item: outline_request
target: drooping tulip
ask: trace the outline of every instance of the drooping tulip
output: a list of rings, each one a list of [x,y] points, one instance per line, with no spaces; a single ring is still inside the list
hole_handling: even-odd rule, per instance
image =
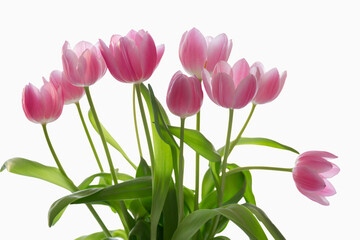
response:
[[[333,186],[327,179],[332,177],[336,175],[340,171],[339,167],[332,163],[326,159],[334,159],[338,157],[328,152],[320,151],[309,151],[301,154],[297,159],[296,164],[293,170],[293,178],[295,182],[296,186],[301,193],[310,199],[320,204],[325,205],[329,205],[329,201],[325,197],[334,195],[337,192]]]
[[[211,74],[214,69],[215,65],[220,61],[227,61],[229,57],[232,47],[232,40],[229,41],[225,34],[221,34],[215,37],[216,38],[210,37],[205,38],[199,30],[194,28],[184,33],[181,39],[179,49],[179,57],[182,64],[185,70],[190,74],[195,76],[200,79],[202,70],[206,68]]]
[[[182,118],[186,118],[187,117],[195,114],[199,111],[202,104],[203,98],[203,94],[200,81],[195,77],[189,77],[181,73],[181,71],[177,71],[174,75],[171,80],[169,86],[166,100],[169,110],[174,114]]]
[[[262,104],[270,102],[274,100],[280,93],[284,85],[287,76],[287,72],[285,70],[280,77],[278,70],[274,68],[264,73],[264,68],[262,63],[256,61],[251,67],[250,72],[256,77],[258,84],[258,90],[256,95],[253,100],[254,104]]]
[[[50,81],[56,88],[60,87],[63,93],[64,100],[64,104],[69,104],[79,102],[79,101],[84,94],[84,92],[85,92],[83,87],[78,87],[71,84],[63,72],[58,70],[55,70],[51,72],[50,77]]]
[[[143,30],[137,31],[132,30],[124,37],[117,35],[113,35],[108,48],[102,40],[99,40],[100,44],[100,49],[109,70],[115,79],[127,83],[140,83],[150,78],[160,61],[163,55],[165,49],[164,45],[156,46],[153,39],[149,33]]]
[[[61,88],[56,88],[52,83],[48,82],[43,78],[44,83],[40,90],[30,83],[24,88],[22,95],[22,104],[23,110],[27,118],[31,121],[35,123],[45,124],[54,121],[61,115],[64,103],[63,96]]]
[[[63,70],[70,83],[76,86],[81,87],[85,87],[89,86],[93,84],[98,80],[103,77],[107,70],[105,62],[99,50],[98,46],[85,41],[82,41],[76,44],[73,50],[70,47],[69,43],[66,41],[63,46],[62,51],[62,56]]]
[[[212,75],[205,69],[202,72],[202,77],[204,84],[205,89],[210,99],[215,103],[221,106],[226,108],[237,109],[245,107],[253,98],[257,90],[257,86],[255,77],[250,73],[250,69],[248,64],[245,59],[241,59],[235,63],[232,68],[226,61],[221,61],[215,65],[214,71]]]

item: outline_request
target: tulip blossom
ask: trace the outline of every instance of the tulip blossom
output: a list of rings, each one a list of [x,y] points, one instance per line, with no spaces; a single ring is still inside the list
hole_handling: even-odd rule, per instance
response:
[[[97,46],[85,41],[82,41],[75,45],[74,50],[70,49],[69,43],[66,41],[63,46],[62,51],[62,57],[63,69],[66,76],[70,82],[72,84],[79,87],[85,87],[89,86],[93,84],[99,79],[103,77],[106,72],[106,65],[104,60]]]
[[[205,68],[202,72],[202,77],[204,84],[205,89],[210,99],[215,103],[221,106],[226,108],[237,109],[245,107],[253,98],[257,90],[257,86],[255,77],[250,73],[250,69],[248,64],[245,59],[241,59],[235,63],[232,68],[227,62],[223,61],[218,62],[214,69],[212,76],[210,74]]]
[[[264,66],[259,62],[255,62],[251,67],[250,72],[256,77],[258,84],[258,90],[253,100],[254,104],[262,104],[270,102],[274,100],[280,93],[284,85],[287,76],[287,72],[285,70],[280,77],[278,70],[275,67],[267,72],[264,72]]]
[[[100,39],[100,49],[109,70],[113,77],[122,82],[129,83],[140,83],[150,78],[160,61],[163,55],[165,49],[164,45],[156,46],[150,34],[143,30],[137,31],[132,30],[124,37],[117,35],[113,35],[111,39],[109,47]]]
[[[179,71],[174,74],[171,80],[169,86],[166,100],[169,110],[174,114],[182,118],[186,118],[187,117],[195,114],[199,111],[202,104],[203,98],[203,94],[200,81],[194,77],[188,77]]]
[[[215,37],[216,38],[210,37],[205,38],[199,30],[194,28],[184,33],[180,42],[179,53],[180,60],[185,70],[190,74],[194,75],[200,79],[202,70],[206,68],[211,74],[214,69],[215,65],[220,61],[227,61],[229,57],[232,47],[232,40],[228,41],[226,34],[221,34]]]
[[[296,165],[293,170],[293,178],[298,189],[301,193],[310,199],[323,205],[329,205],[329,201],[325,197],[334,195],[336,193],[335,189],[331,183],[326,179],[332,177],[336,175],[340,171],[339,167],[332,163],[326,159],[334,159],[338,157],[328,152],[318,151],[309,151],[302,154],[297,158]]]
[[[64,100],[64,104],[69,104],[79,102],[79,101],[84,94],[84,88],[75,86],[70,83],[63,72],[56,70],[50,73],[50,81],[56,88],[60,87],[63,93]]]
[[[56,88],[51,82],[47,82],[44,78],[44,85],[39,89],[34,86],[30,83],[24,88],[22,96],[22,106],[25,114],[27,118],[31,121],[35,123],[45,124],[56,120],[61,114],[63,107],[64,103],[63,96],[61,88]]]

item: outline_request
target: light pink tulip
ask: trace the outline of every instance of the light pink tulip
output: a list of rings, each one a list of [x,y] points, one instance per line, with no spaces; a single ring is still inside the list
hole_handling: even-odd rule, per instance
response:
[[[64,104],[68,104],[75,103],[79,102],[79,101],[84,94],[84,92],[85,92],[83,87],[78,87],[71,84],[63,72],[58,70],[55,70],[51,72],[50,77],[50,81],[56,88],[60,87],[63,93],[64,100]]]
[[[25,114],[27,118],[31,121],[35,123],[45,124],[56,120],[61,114],[63,108],[64,102],[62,93],[61,88],[56,89],[52,83],[48,82],[43,78],[44,84],[40,89],[40,90],[34,86],[30,83],[24,88],[22,96],[22,106]]]
[[[179,50],[179,54],[180,60],[185,70],[190,74],[195,76],[200,79],[202,70],[206,68],[211,74],[216,64],[220,61],[227,61],[229,57],[232,47],[232,40],[229,41],[225,34],[221,34],[215,37],[216,38],[210,37],[205,38],[199,30],[194,28],[184,33],[180,42]]]
[[[171,80],[169,86],[166,100],[169,110],[174,114],[182,118],[184,118],[195,114],[199,111],[202,104],[203,98],[203,94],[200,81],[195,77],[188,77],[179,71],[174,74]]]
[[[336,175],[340,171],[339,167],[332,163],[326,160],[329,159],[334,159],[338,157],[328,152],[320,151],[309,151],[302,154],[297,158],[296,165],[293,170],[293,178],[298,189],[301,193],[310,199],[320,204],[325,205],[329,205],[329,201],[325,197],[334,195],[337,192],[333,186],[327,179],[332,177]]]
[[[259,62],[255,62],[251,67],[250,72],[256,77],[258,84],[258,90],[256,95],[252,101],[256,104],[262,104],[270,102],[274,100],[280,93],[284,85],[287,76],[287,72],[285,70],[280,77],[278,70],[275,67],[267,72],[264,72],[264,66]]]
[[[62,51],[62,57],[63,69],[66,76],[70,82],[72,84],[79,87],[84,87],[89,86],[93,84],[98,80],[103,77],[106,72],[106,65],[104,60],[97,46],[92,44],[88,42],[82,41],[76,44],[73,50],[71,50],[68,42],[66,41],[63,46]]]
[[[217,104],[221,106],[226,108],[237,109],[245,107],[253,98],[257,90],[257,86],[255,77],[249,73],[250,69],[248,64],[245,59],[240,59],[242,60],[237,61],[232,68],[227,62],[223,61],[218,62],[215,67],[212,76],[210,74],[205,68],[202,72],[202,77],[204,84],[205,89],[210,99]]]
[[[117,35],[113,35],[108,48],[102,40],[99,40],[100,44],[100,49],[109,70],[115,79],[127,83],[140,83],[150,78],[160,61],[163,55],[165,49],[164,45],[156,46],[150,34],[143,30],[137,31],[132,30],[124,37]]]

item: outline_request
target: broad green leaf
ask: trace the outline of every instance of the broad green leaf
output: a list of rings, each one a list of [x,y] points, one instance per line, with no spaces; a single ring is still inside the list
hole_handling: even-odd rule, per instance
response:
[[[240,138],[236,145],[258,145],[271,147],[289,151],[299,154],[300,153],[296,150],[288,146],[282,144],[273,140],[265,138]],[[224,147],[223,147],[219,149],[218,152],[222,157],[224,153]]]
[[[202,185],[201,190],[202,190],[201,197],[203,199],[214,190],[215,187],[214,182],[211,171],[210,167],[205,173],[203,177]]]
[[[156,240],[158,223],[161,215],[168,191],[170,183],[171,175],[173,168],[173,152],[170,147],[159,135],[154,124],[151,124],[152,130],[154,148],[155,162],[155,166],[151,166],[153,171],[153,192],[152,197],[151,220],[151,239]],[[142,83],[141,88],[141,92],[146,102],[151,120],[152,123],[155,121],[155,117],[159,117],[160,112],[161,113],[165,114],[165,110],[161,112],[161,104],[158,102],[153,93],[149,85],[149,91]],[[161,117],[165,120],[167,124],[169,124],[168,119],[166,120],[166,115]]]
[[[254,205],[249,203],[246,203],[242,205],[247,208],[256,216],[258,220],[262,222],[267,229],[274,238],[274,239],[279,240],[285,240],[285,238],[281,233],[271,221],[267,216],[260,208]]]
[[[202,156],[208,160],[214,162],[219,162],[221,158],[221,157],[215,149],[211,142],[207,139],[205,137],[203,134],[196,130],[184,128],[184,142],[195,151]],[[168,126],[168,128],[171,133],[172,134],[178,138],[180,138],[180,127]]]
[[[177,227],[178,223],[178,214],[177,195],[173,180],[171,182],[167,196],[164,206],[163,211],[163,239],[171,239],[172,236]]]
[[[143,158],[141,157],[139,165],[136,171],[136,177],[151,176],[151,169]]]
[[[70,191],[74,191],[74,188],[67,178],[65,178],[57,168],[44,165],[37,162],[22,158],[14,158],[6,161],[0,170],[0,172],[6,169],[10,172],[21,175],[41,179],[59,186],[64,188]]]
[[[100,177],[100,178],[104,179],[104,183],[107,182],[112,183],[112,177],[110,173],[99,173],[92,175],[87,178],[78,186],[79,190],[87,189],[96,177]],[[125,181],[132,179],[134,178],[132,176],[122,173],[116,173],[117,175],[118,180]],[[111,185],[110,183],[109,185]],[[104,187],[106,187],[105,185]]]
[[[77,238],[74,240],[104,240],[104,238],[106,238],[105,234],[102,232],[98,232],[96,233],[95,233]],[[115,238],[116,237],[117,237],[116,239],[120,239],[128,240],[127,236],[124,230],[116,230],[114,231],[110,231],[110,232],[114,240]],[[108,237],[107,239],[109,239]]]
[[[129,164],[135,169],[136,169],[136,165],[131,161],[124,151],[116,141],[105,128],[100,122],[102,130],[104,134],[105,140],[112,146],[122,154],[122,155]],[[95,120],[91,111],[90,109],[88,112],[88,117],[94,129],[98,132],[97,126],[96,125]]]
[[[144,221],[144,220],[141,219],[136,222],[134,227],[133,227],[129,233],[129,240],[150,240],[150,223]]]
[[[223,216],[236,224],[240,228],[248,235],[250,239],[263,240],[268,239],[256,218],[253,215],[247,208],[241,205],[231,204],[221,208],[211,209],[202,209],[195,211],[189,215],[185,217],[179,225],[172,238],[172,240],[180,240],[189,239],[208,221],[214,217],[218,215]]]

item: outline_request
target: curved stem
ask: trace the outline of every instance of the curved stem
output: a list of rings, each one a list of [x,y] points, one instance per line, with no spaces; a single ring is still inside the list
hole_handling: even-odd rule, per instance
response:
[[[85,122],[84,119],[81,108],[79,102],[76,102],[75,104],[77,108],[78,112],[80,118],[85,132],[91,147],[94,155],[96,159],[98,166],[101,172],[105,172],[104,171],[99,158],[96,150],[92,140]]]
[[[79,190],[69,177],[67,175],[58,158],[53,147],[51,142],[47,131],[46,124],[43,124],[42,126],[45,137],[50,150],[58,168],[61,173],[69,182],[72,186],[73,189],[72,192],[75,192]],[[112,237],[111,233],[109,231],[91,204],[86,204],[86,205],[98,223],[102,229],[106,237]]]
[[[277,167],[259,166],[248,166],[246,167],[240,167],[229,170],[227,173],[229,175],[243,171],[248,170],[264,170],[279,171],[288,172],[292,172],[293,168],[283,168]]]
[[[182,220],[184,216],[184,200],[183,187],[184,167],[183,149],[184,143],[184,134],[185,118],[181,118],[180,137],[179,157],[179,183],[178,187],[179,193],[178,212],[178,222],[179,224]]]
[[[140,84],[136,84],[135,86],[140,110],[142,118],[144,128],[147,141],[148,145],[148,147],[151,163],[152,166],[150,167],[153,169],[155,165],[154,158],[154,153],[152,143],[148,126],[145,113],[143,104],[141,96],[140,88]]]
[[[194,211],[198,210],[199,208],[199,188],[200,168],[200,157],[199,153],[196,152],[196,156],[195,161],[196,159],[195,168],[195,187],[194,204]],[[196,130],[199,131],[200,131],[200,111],[199,111],[196,116]]]
[[[138,129],[136,113],[135,100],[135,94],[136,94],[135,92],[136,88],[134,84],[133,87],[133,116],[135,129],[137,142],[139,153],[139,154],[141,158],[143,157],[140,141]]]

